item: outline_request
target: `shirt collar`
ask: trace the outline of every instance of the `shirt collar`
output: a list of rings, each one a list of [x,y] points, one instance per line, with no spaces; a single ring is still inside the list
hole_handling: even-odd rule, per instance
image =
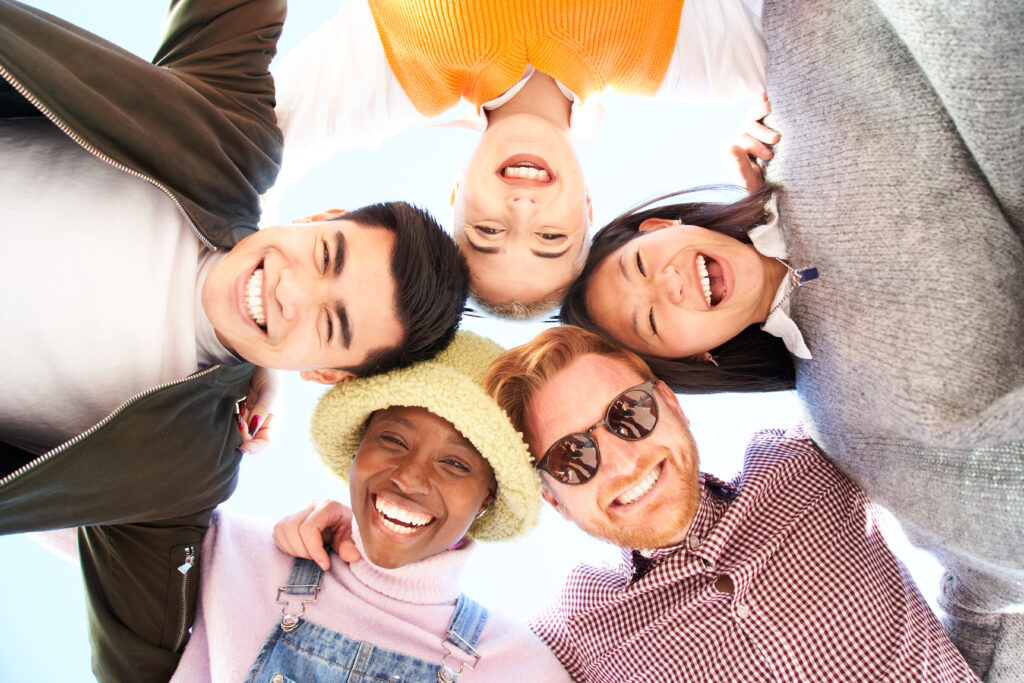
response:
[[[810,359],[812,356],[798,327],[790,316],[790,300],[787,296],[790,292],[792,285],[789,278],[784,278],[777,291],[772,303],[772,312],[761,326],[762,330],[782,339],[790,353],[802,359]],[[758,252],[767,257],[783,259],[789,258],[783,233],[780,227],[777,206],[777,197],[773,194],[766,206],[766,212],[769,217],[769,221],[748,231],[747,235]]]

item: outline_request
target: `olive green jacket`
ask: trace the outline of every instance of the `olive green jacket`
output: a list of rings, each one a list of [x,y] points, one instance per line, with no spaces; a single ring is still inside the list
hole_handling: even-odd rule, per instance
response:
[[[282,142],[274,114],[274,86],[268,69],[285,16],[285,0],[173,0],[153,64],[38,9],[0,0],[0,116],[45,116],[95,157],[159,187],[182,213],[206,247],[226,250],[258,227],[259,195],[271,186],[279,169]],[[198,570],[198,549],[211,509],[231,495],[237,480],[240,437],[233,417],[237,402],[246,395],[254,366],[242,363],[211,368],[132,397],[96,426],[38,457],[1,443],[4,463],[19,463],[0,472],[0,534],[81,525],[79,548],[88,591],[96,675],[102,680],[166,680],[174,668],[188,630]],[[61,410],[61,397],[54,396],[53,410]]]

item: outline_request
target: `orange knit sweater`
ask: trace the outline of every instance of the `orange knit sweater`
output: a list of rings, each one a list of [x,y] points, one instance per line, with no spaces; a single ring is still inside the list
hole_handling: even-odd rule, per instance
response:
[[[522,77],[528,65],[557,79],[583,98],[610,87],[623,94],[652,95],[658,88],[671,61],[683,0],[368,0],[387,59],[402,88],[419,111],[430,118],[455,106],[461,97],[478,106],[504,93]]]

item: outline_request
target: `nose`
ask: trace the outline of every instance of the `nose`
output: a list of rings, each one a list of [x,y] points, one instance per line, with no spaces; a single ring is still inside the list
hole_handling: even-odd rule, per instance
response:
[[[683,288],[684,280],[682,275],[675,266],[670,264],[655,275],[653,282],[653,287],[657,295],[662,297],[669,302],[675,305],[681,303],[684,297],[683,292]]]
[[[608,430],[606,424],[593,433],[593,437],[596,441],[600,452],[600,464],[599,468],[606,476],[617,477],[628,477],[633,474],[639,454],[637,450],[641,445],[635,442],[631,442],[618,438]]]
[[[430,488],[428,475],[425,469],[426,465],[422,458],[417,458],[415,453],[410,453],[399,460],[392,474],[392,479],[402,493],[409,495],[418,494],[425,494],[429,492]]]
[[[282,318],[288,321],[294,321],[306,310],[312,307],[321,295],[319,279],[303,272],[299,268],[289,267],[281,269],[277,285],[274,292],[274,297],[278,304]]]
[[[536,199],[531,196],[526,194],[515,193],[509,195],[507,201],[509,211],[517,222],[522,222],[529,221],[537,212],[539,208]]]

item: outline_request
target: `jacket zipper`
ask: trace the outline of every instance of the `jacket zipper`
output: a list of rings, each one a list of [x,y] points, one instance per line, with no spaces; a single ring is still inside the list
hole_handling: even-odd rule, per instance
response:
[[[184,209],[180,202],[168,188],[158,181],[112,158],[96,149],[68,126],[52,111],[23,86],[4,66],[0,65],[0,74],[19,94],[25,98],[72,140],[92,155],[117,169],[151,184],[160,190],[169,197],[186,220],[197,237],[206,247],[213,251],[219,250],[199,230],[194,222]]]
[[[5,485],[64,451],[70,448],[94,433],[107,424],[134,402],[157,391],[201,377],[214,371],[221,366],[217,364],[201,371],[185,377],[163,383],[135,394],[123,402],[102,420],[78,435],[41,455],[0,479],[0,487]]]
[[[184,644],[185,637],[188,632],[189,616],[190,614],[188,597],[191,575],[191,571],[194,567],[196,563],[196,546],[187,546],[185,549],[185,560],[177,569],[183,576],[181,587],[181,616],[179,624],[178,634],[174,644],[173,652],[178,652]]]

